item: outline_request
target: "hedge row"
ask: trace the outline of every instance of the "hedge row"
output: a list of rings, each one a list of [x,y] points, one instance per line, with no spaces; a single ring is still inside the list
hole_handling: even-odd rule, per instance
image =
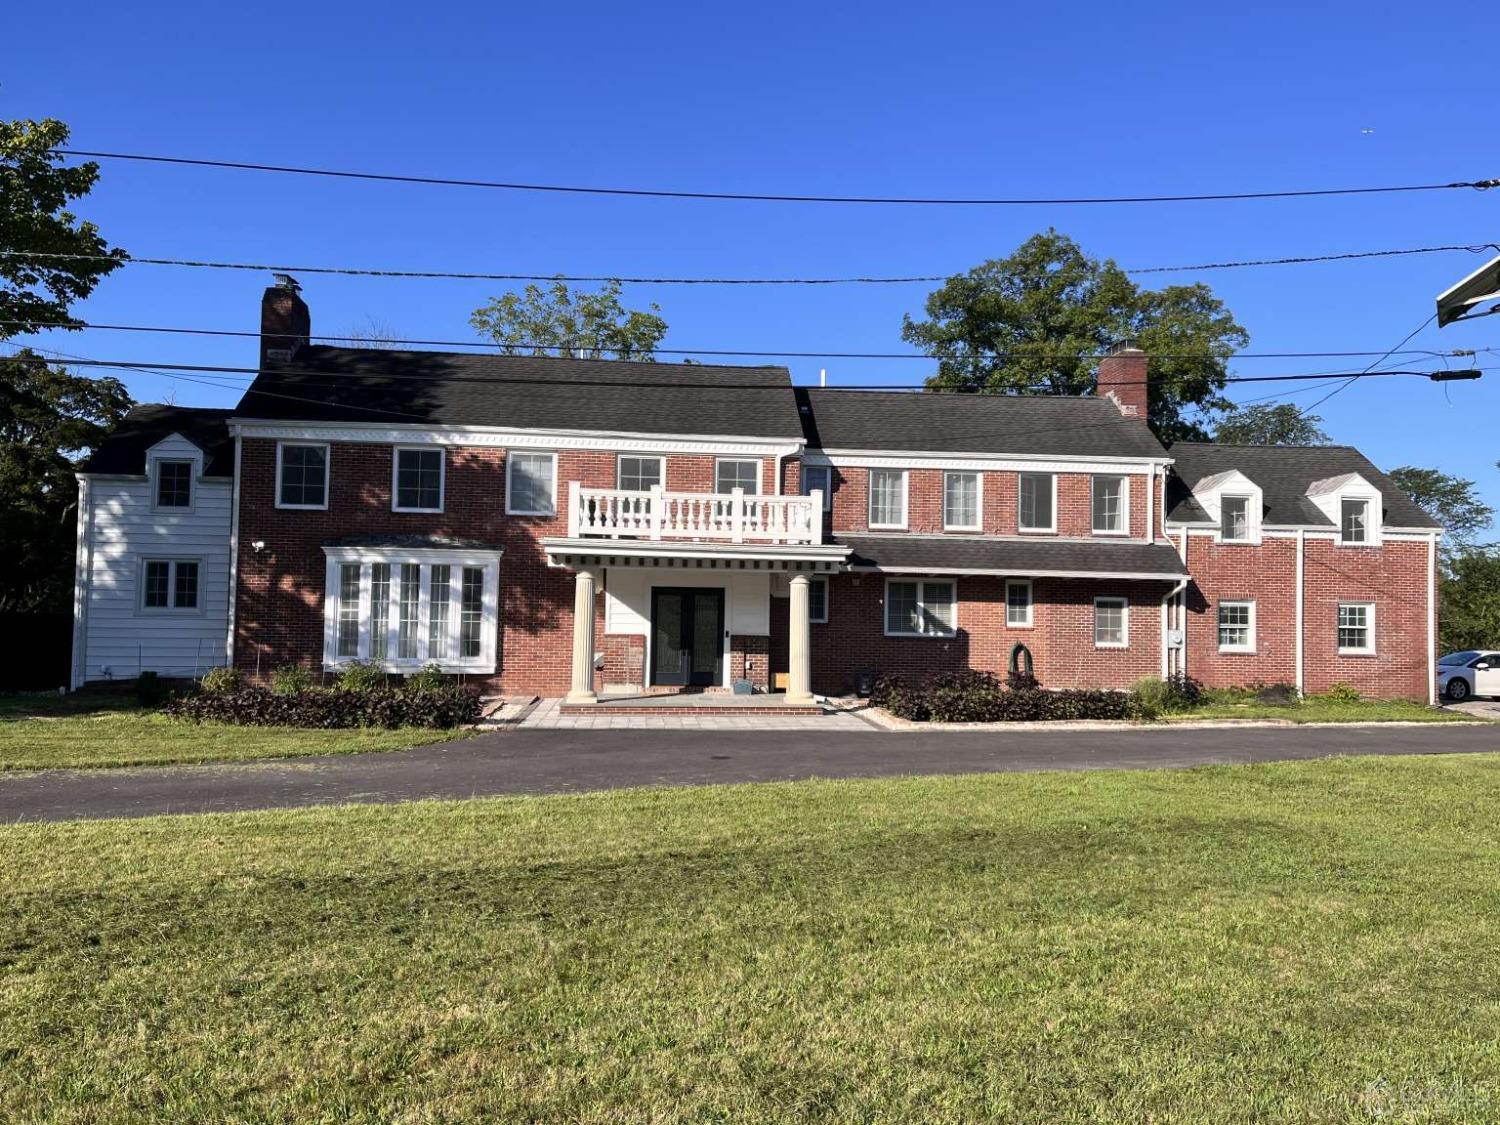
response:
[[[230,692],[202,692],[173,699],[165,708],[167,714],[184,720],[250,726],[280,726],[323,729],[416,727],[449,729],[475,722],[482,712],[478,691],[452,685],[418,690],[376,689],[359,692],[309,690],[287,693],[249,687]]]
[[[912,721],[967,722],[1016,722],[1103,719],[1125,719],[1133,717],[1132,697],[1124,692],[1071,690],[1049,691],[1033,686],[1005,687],[992,674],[966,671],[936,675],[916,680],[894,677],[879,679],[871,696],[872,702],[899,717]]]

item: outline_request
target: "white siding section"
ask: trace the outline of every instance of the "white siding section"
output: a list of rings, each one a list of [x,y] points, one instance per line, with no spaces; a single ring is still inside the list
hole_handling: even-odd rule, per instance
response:
[[[727,629],[735,635],[768,635],[770,630],[770,575],[765,572],[715,571],[704,572],[681,569],[655,569],[609,568],[606,575],[605,633],[649,635],[650,591],[652,586],[725,588]]]
[[[228,615],[232,484],[225,478],[201,478],[203,452],[176,434],[155,445],[147,459],[192,459],[196,464],[191,508],[179,510],[154,507],[154,477],[89,477],[86,540],[81,546],[78,599],[86,614],[77,630],[83,649],[81,660],[75,652],[75,675],[87,681],[132,679],[143,670],[153,670],[163,676],[192,676],[224,663]],[[153,612],[141,610],[142,560],[151,558],[198,561],[199,567],[199,606],[196,612]]]

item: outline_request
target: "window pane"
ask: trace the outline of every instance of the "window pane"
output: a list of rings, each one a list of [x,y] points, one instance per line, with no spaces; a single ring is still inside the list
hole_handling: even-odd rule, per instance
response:
[[[1030,530],[1050,530],[1053,526],[1052,494],[1053,478],[1052,474],[1033,474],[1028,473],[1020,475],[1019,488],[1019,527]]]
[[[360,563],[341,564],[340,571],[338,614],[337,655],[341,657],[354,657],[358,655],[359,627]]]
[[[191,462],[175,461],[163,461],[157,463],[157,506],[162,507],[186,507],[191,505],[191,482],[193,466]]]
[[[435,565],[431,567],[429,598],[429,627],[428,660],[444,660],[448,658],[451,608],[451,567],[447,565]]]
[[[520,513],[551,514],[555,511],[555,499],[553,493],[553,456],[549,454],[527,454],[517,453],[510,456],[510,506],[512,511]]]
[[[920,621],[918,603],[918,587],[916,583],[908,582],[890,582],[887,588],[887,631],[893,633],[920,633]]]
[[[758,494],[760,462],[756,460],[740,460],[726,461],[722,460],[717,463],[715,492],[728,493],[737,488],[742,489],[748,494]]]
[[[173,564],[175,571],[173,604],[175,608],[191,609],[198,606],[198,563],[184,561]]]
[[[662,461],[655,457],[621,456],[618,463],[618,487],[623,490],[645,491],[661,485]]]
[[[418,627],[420,580],[420,566],[416,564],[401,564],[398,615],[398,639],[397,658],[405,660],[415,659],[418,654]]]
[[[280,503],[288,505],[321,506],[326,502],[326,487],[327,451],[323,446],[283,445],[281,449],[281,466]]]
[[[170,604],[169,598],[170,584],[170,563],[163,561],[150,561],[145,564],[143,605],[148,608],[168,608]]]
[[[1122,601],[1115,599],[1096,601],[1095,610],[1095,645],[1123,645],[1125,641],[1125,607]]]
[[[955,614],[954,587],[949,583],[924,583],[923,588],[923,630],[930,634],[945,634],[953,632],[955,625]]]
[[[1220,647],[1234,647],[1249,648],[1252,643],[1251,623],[1252,609],[1250,603],[1220,603],[1218,612],[1219,640]]]
[[[979,478],[977,473],[961,472],[945,473],[944,506],[944,526],[973,528],[979,524],[978,511]]]
[[[1119,476],[1094,476],[1093,480],[1092,503],[1092,526],[1094,531],[1113,532],[1126,531],[1124,519],[1124,490],[1126,486],[1126,478]]]
[[[1249,500],[1244,497],[1225,497],[1221,503],[1221,538],[1228,540],[1243,540],[1248,538],[1248,522]]]
[[[900,470],[872,470],[870,472],[870,509],[869,520],[872,525],[902,526],[905,522],[904,501],[904,473]]]
[[[391,583],[391,568],[389,563],[372,563],[371,584],[371,622],[370,659],[378,661],[384,661],[388,655]]]
[[[828,582],[827,578],[815,577],[810,580],[809,593],[809,616],[814,621],[827,621],[827,602]]]
[[[1369,606],[1360,604],[1339,605],[1338,612],[1338,646],[1342,649],[1365,649],[1370,647],[1369,626]]]
[[[467,659],[482,656],[483,584],[484,576],[483,568],[471,568],[463,569],[461,596],[460,655]]]
[[[831,510],[831,469],[827,466],[811,466],[803,465],[801,479],[801,491],[803,495],[809,495],[815,490],[822,491],[824,510]]]
[[[1347,542],[1363,542],[1367,541],[1368,515],[1368,500],[1346,500],[1342,501],[1342,538]]]
[[[443,450],[397,450],[397,490],[396,507],[404,509],[417,509],[438,510],[442,505],[442,480]]]
[[[1031,587],[1029,583],[1008,583],[1006,589],[1006,621],[1009,626],[1026,626],[1031,624]]]

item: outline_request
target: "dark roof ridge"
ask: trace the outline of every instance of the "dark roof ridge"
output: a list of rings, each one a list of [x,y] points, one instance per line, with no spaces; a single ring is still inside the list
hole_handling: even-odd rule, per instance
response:
[[[297,367],[299,356],[312,351],[372,354],[383,356],[413,355],[431,357],[472,359],[477,358],[499,358],[545,360],[560,362],[598,363],[636,367],[693,367],[723,370],[772,371],[789,370],[785,364],[734,364],[687,362],[685,356],[683,360],[629,359],[520,354],[513,355],[497,351],[456,351],[410,348],[353,347],[344,345],[312,343],[304,346],[286,363],[268,366],[267,370],[274,371]]]
[[[1180,445],[1192,446],[1201,448],[1285,450],[1341,450],[1359,453],[1358,447],[1342,443],[1308,444],[1285,444],[1237,443],[1210,441],[1206,442],[1184,441],[1173,441],[1167,448],[1170,449]]]

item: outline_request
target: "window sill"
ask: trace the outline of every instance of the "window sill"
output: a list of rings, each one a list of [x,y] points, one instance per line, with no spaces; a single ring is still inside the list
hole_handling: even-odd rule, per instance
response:
[[[949,640],[953,640],[957,632],[945,633],[919,633],[893,632],[888,630],[884,633],[885,637],[904,639]]]
[[[948,533],[982,534],[984,530],[982,526],[977,525],[969,526],[944,524],[943,531]]]
[[[537,518],[555,518],[556,514],[556,510],[538,511],[534,511],[514,510],[507,508],[505,512],[506,516],[515,516]]]
[[[1345,649],[1341,648],[1337,650],[1337,655],[1341,657],[1362,657],[1369,658],[1377,656],[1376,650],[1366,649]]]
[[[892,531],[906,531],[908,528],[906,523],[896,524],[867,523],[868,530]]]
[[[393,507],[390,511],[394,514],[407,514],[440,515],[445,513],[443,508],[404,508]]]
[[[317,505],[305,504],[290,504],[277,502],[274,507],[278,510],[327,511],[329,506],[326,503]]]
[[[1130,531],[1123,529],[1114,530],[1093,528],[1091,531],[1093,536],[1101,537],[1122,538],[1128,537],[1131,535]]]
[[[1018,624],[1006,622],[1004,627],[1009,630],[1025,631],[1034,629],[1034,624],[1029,622],[1024,624]]]
[[[1101,650],[1122,650],[1129,648],[1128,642],[1114,643],[1105,643],[1096,641],[1094,647]]]
[[[1232,646],[1219,646],[1218,653],[1225,655],[1258,655],[1257,649],[1251,648]]]
[[[1057,530],[1055,527],[1047,528],[1036,528],[1018,527],[1018,534],[1027,535],[1057,535]]]

